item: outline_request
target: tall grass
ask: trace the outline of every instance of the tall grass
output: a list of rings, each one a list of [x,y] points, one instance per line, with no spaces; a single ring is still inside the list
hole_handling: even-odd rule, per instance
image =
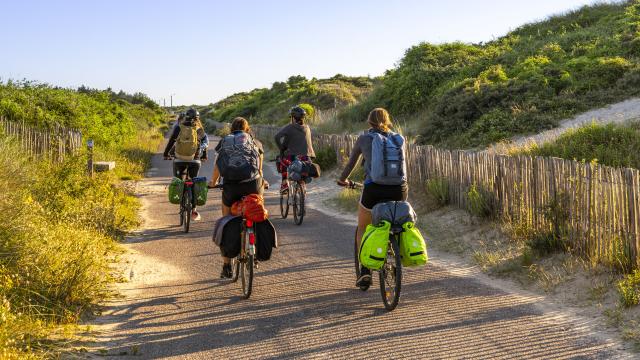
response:
[[[124,173],[137,178],[143,171],[152,147],[157,146],[157,135],[152,130],[137,137],[137,142],[110,153],[122,160],[117,163],[123,166],[119,174],[111,173],[97,174],[93,179],[86,176],[86,158],[83,154],[69,158],[60,165],[26,158],[19,147],[8,138],[0,138],[0,187],[6,190],[0,193],[0,212],[4,215],[0,225],[0,358],[24,358],[55,357],[62,350],[51,337],[56,328],[65,324],[74,324],[84,314],[109,295],[108,286],[113,280],[110,268],[114,256],[118,251],[117,239],[138,223],[136,199],[117,183]]]
[[[533,146],[521,149],[518,153],[539,156],[549,156],[593,162],[615,167],[632,167],[640,170],[640,122],[631,122],[626,124],[609,124],[603,125],[594,123],[568,131],[553,141],[537,146]]]

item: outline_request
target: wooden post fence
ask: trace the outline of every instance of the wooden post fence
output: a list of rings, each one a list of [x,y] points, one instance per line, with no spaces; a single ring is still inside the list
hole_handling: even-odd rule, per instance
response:
[[[48,129],[41,129],[29,126],[22,123],[12,122],[0,116],[0,133],[4,136],[9,136],[15,138],[30,157],[43,157],[55,161],[62,161],[68,155],[76,153],[82,146],[82,135],[79,130],[65,128],[58,126]]]
[[[495,200],[500,218],[519,222],[536,231],[561,233],[566,236],[572,249],[596,261],[613,267],[638,268],[640,264],[640,190],[640,172],[636,169],[615,168],[551,157],[507,156],[484,152],[439,149],[434,147],[409,144],[406,151],[408,179],[413,188],[422,189],[428,179],[443,178],[449,183],[450,203],[462,208],[467,207],[467,193],[473,184],[490,193]],[[333,148],[339,161],[345,161],[358,136],[341,135],[313,134],[314,147],[319,148]],[[252,127],[257,137],[271,142],[278,130],[276,126],[256,125]]]

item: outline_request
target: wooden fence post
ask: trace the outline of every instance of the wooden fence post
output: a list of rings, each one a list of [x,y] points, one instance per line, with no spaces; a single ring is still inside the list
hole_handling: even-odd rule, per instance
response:
[[[90,177],[93,177],[93,167],[94,169],[93,162],[93,153],[94,143],[92,139],[89,139],[87,142],[88,155],[87,168],[88,173]]]

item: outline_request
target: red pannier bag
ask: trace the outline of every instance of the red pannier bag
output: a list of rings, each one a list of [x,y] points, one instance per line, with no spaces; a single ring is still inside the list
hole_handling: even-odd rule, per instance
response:
[[[246,219],[257,223],[265,221],[268,217],[268,212],[264,205],[264,201],[263,197],[257,194],[251,194],[244,197],[243,200],[237,202],[232,205],[231,212],[234,215],[238,216],[243,215]]]

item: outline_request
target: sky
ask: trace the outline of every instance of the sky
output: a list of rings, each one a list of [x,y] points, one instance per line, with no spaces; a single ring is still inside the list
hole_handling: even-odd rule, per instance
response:
[[[527,23],[596,2],[592,0],[335,0],[310,1],[276,0],[177,1],[155,0],[60,0],[54,1],[0,0],[0,80],[17,79],[33,80],[66,87],[85,86],[146,93],[155,100],[168,106],[172,97],[174,105],[209,104],[234,93],[269,86],[276,81],[284,81],[291,75],[321,78],[330,77],[338,73],[355,76],[377,76],[394,67],[409,47],[424,42],[438,43],[454,41],[473,42],[489,41]]]

